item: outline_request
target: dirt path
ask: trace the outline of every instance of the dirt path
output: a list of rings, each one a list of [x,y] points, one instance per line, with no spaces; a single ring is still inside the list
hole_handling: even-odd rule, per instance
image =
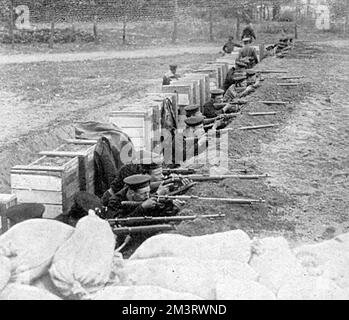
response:
[[[202,47],[177,47],[157,48],[141,49],[130,51],[124,51],[88,52],[72,53],[36,54],[0,55],[0,64],[9,64],[32,63],[45,62],[78,61],[93,60],[91,61],[110,59],[133,59],[148,58],[165,57],[186,54],[214,54],[219,52],[221,48],[214,46],[206,46]]]

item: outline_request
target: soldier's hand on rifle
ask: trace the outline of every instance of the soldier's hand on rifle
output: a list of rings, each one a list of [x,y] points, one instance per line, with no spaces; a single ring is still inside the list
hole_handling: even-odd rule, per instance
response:
[[[143,202],[141,206],[144,208],[142,209],[154,209],[157,205],[157,199],[155,198],[151,198],[147,199],[147,200]]]
[[[177,207],[178,208],[183,207],[181,206],[185,205],[185,202],[183,201],[177,200],[173,200],[173,205]]]
[[[157,191],[157,194],[160,195],[165,195],[169,193],[170,192],[170,188],[175,184],[172,183],[164,185],[164,183],[162,183],[159,187]]]

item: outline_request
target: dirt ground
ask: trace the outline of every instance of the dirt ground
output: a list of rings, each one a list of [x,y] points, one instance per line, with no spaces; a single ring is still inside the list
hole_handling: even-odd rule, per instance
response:
[[[227,218],[217,221],[198,220],[178,226],[177,232],[188,235],[196,235],[224,231],[238,228],[247,232],[251,237],[258,236],[283,235],[293,243],[319,241],[349,230],[348,216],[349,212],[349,91],[349,41],[338,40],[331,42],[297,42],[294,52],[284,59],[268,58],[262,63],[261,68],[289,70],[288,75],[300,75],[305,76],[297,87],[277,87],[279,75],[266,75],[262,88],[248,98],[251,102],[243,111],[278,111],[277,116],[251,117],[246,114],[230,125],[236,128],[247,125],[277,123],[279,127],[265,130],[232,133],[229,142],[229,163],[231,168],[238,168],[244,165],[253,172],[270,174],[270,178],[256,181],[228,180],[215,183],[201,183],[191,193],[196,195],[219,197],[244,197],[267,200],[265,205],[241,206],[193,201],[186,205],[184,214],[201,214],[224,213]],[[135,98],[141,98],[145,91],[158,91],[162,74],[166,71],[168,63],[174,60],[181,66],[181,72],[194,68],[199,64],[214,59],[217,55],[200,55],[196,54],[162,58],[51,63],[47,62],[24,65],[3,65],[0,71],[0,98],[2,123],[0,137],[0,192],[9,192],[9,171],[12,165],[26,164],[37,158],[36,153],[47,148],[52,149],[61,143],[61,139],[72,135],[72,121],[95,119],[107,120],[106,116],[108,112]],[[267,106],[256,102],[260,100],[281,100],[291,102],[285,106]]]

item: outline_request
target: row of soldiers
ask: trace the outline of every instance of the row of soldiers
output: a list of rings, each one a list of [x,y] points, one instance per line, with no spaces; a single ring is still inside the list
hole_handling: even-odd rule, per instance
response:
[[[164,174],[164,157],[153,152],[139,151],[130,162],[126,164],[119,169],[114,180],[107,191],[103,195],[100,200],[97,196],[81,192],[76,194],[74,204],[69,213],[69,223],[73,225],[91,209],[100,208],[99,215],[105,219],[110,219],[130,217],[145,217],[174,216],[178,214],[185,203],[178,200],[166,199],[166,196],[183,194],[194,185],[193,181],[175,174]],[[243,98],[256,89],[260,85],[261,77],[252,69],[258,62],[257,51],[250,45],[251,39],[244,37],[243,41],[244,45],[241,50],[234,66],[228,72],[222,89],[211,90],[211,99],[202,106],[192,105],[185,107],[186,116],[183,134],[184,139],[191,137],[198,138],[202,137],[210,130],[220,130],[227,126],[231,118],[227,116],[238,113],[243,105],[247,103]],[[182,78],[177,72],[178,65],[172,64],[169,71],[163,78],[163,85],[169,85],[173,81]]]

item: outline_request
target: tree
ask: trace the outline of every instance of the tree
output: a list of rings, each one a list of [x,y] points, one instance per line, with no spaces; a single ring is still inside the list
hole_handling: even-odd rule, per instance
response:
[[[133,1],[127,0],[114,0],[113,3],[113,7],[121,11],[123,23],[123,34],[122,36],[123,44],[127,43],[126,37],[127,25],[130,19],[130,17],[134,15],[141,9],[145,2],[145,0],[131,0]]]

